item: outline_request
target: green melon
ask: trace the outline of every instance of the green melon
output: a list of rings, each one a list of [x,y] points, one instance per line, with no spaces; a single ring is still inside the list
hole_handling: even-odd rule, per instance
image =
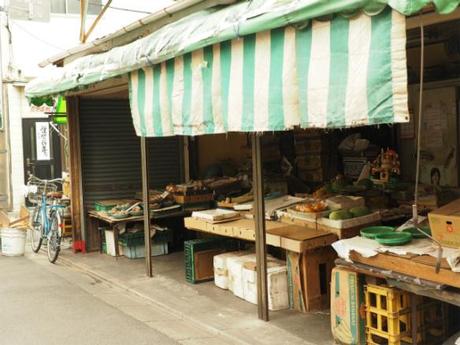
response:
[[[354,217],[361,217],[369,214],[370,212],[370,211],[367,207],[363,206],[361,207],[354,207],[349,210],[349,211],[353,216]]]
[[[345,210],[340,210],[336,211],[330,212],[329,219],[334,220],[343,220],[353,218],[353,215],[349,212]]]

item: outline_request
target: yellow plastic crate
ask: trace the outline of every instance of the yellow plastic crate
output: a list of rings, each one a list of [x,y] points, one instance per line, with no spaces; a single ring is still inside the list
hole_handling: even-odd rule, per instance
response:
[[[368,284],[365,288],[366,324],[366,330],[367,344],[372,345],[389,345],[412,344],[411,305],[411,294],[407,292],[392,287]],[[420,296],[416,296],[416,308],[417,312],[416,319],[417,336],[416,343],[421,344],[427,343],[427,332],[429,328],[437,327],[440,333],[445,334],[445,315],[443,305],[439,302],[431,301]],[[433,315],[440,315],[441,319],[433,320]]]
[[[365,285],[366,324],[367,344],[380,344],[397,345],[401,344],[401,340],[405,337],[409,338],[411,334],[410,320],[410,298],[409,294],[398,289],[385,286],[373,285]]]

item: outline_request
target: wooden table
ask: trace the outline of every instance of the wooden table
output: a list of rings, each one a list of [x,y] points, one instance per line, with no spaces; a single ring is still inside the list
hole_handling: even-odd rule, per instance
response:
[[[330,273],[333,267],[336,254],[330,245],[337,240],[337,235],[327,232],[274,221],[266,221],[266,241],[268,245],[286,249],[287,266],[292,277],[292,289],[290,293],[293,299],[293,309],[303,312],[327,308],[330,300],[329,292]],[[185,218],[184,222],[187,229],[244,240],[255,241],[255,222],[251,219],[240,219],[218,224],[212,224],[205,221],[192,218]]]
[[[92,234],[98,233],[96,234],[100,253],[102,253],[102,240],[101,235],[98,229],[100,226],[101,222],[109,225],[114,233],[115,251],[115,256],[118,257],[119,255],[118,238],[119,240],[119,229],[114,225],[126,222],[143,222],[144,218],[143,216],[130,217],[119,219],[111,217],[105,212],[99,212],[94,210],[88,211],[89,221],[89,232]],[[190,211],[182,210],[184,209],[180,208],[176,211],[171,211],[163,213],[153,212],[152,211],[151,218],[152,221],[163,219],[178,217],[184,217],[190,215]]]
[[[268,245],[283,248],[294,252],[299,253],[316,248],[328,246],[337,240],[337,236],[331,233],[283,223],[274,221],[266,221],[266,241]],[[255,241],[255,222],[251,219],[242,219],[221,223],[213,224],[205,221],[188,217],[184,219],[185,227],[190,230],[198,231],[250,241]]]
[[[366,258],[353,251],[349,256],[352,261],[385,270],[388,270],[406,275],[426,280],[435,283],[460,288],[460,273],[456,273],[452,271],[445,261],[442,264],[439,273],[435,273],[436,260],[435,258],[427,255],[419,256],[414,255],[404,256],[400,256],[382,253],[372,257]]]

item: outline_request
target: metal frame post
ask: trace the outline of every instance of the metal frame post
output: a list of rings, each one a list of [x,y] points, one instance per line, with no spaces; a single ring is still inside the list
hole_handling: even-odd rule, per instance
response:
[[[144,221],[144,232],[145,250],[146,270],[146,274],[149,278],[153,276],[152,269],[151,244],[151,240],[150,233],[151,235],[150,224],[149,194],[149,155],[146,137],[141,137],[141,156],[142,178],[142,191],[143,199]]]
[[[254,207],[253,207],[255,223],[255,235],[256,257],[257,276],[258,308],[258,318],[265,321],[269,321],[268,300],[267,275],[267,267],[265,223],[265,213],[263,191],[262,160],[261,157],[261,143],[260,136],[255,133],[252,136],[252,157],[253,179]]]

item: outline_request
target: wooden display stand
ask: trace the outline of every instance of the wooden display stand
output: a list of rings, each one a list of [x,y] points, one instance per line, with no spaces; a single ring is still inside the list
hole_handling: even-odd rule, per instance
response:
[[[340,239],[344,239],[354,237],[359,235],[362,228],[369,226],[380,225],[382,221],[378,220],[372,220],[366,223],[346,228],[335,228],[324,224],[320,221],[312,219],[312,220],[303,219],[287,214],[282,214],[279,219],[282,223],[289,224],[300,226],[308,229],[312,229],[318,231],[334,234]]]
[[[286,249],[286,257],[288,269],[290,308],[303,312],[328,308],[329,304],[330,289],[329,284],[336,254],[330,245],[338,239],[336,235],[328,232],[272,221],[266,221],[266,244]],[[185,227],[190,230],[203,232],[245,240],[255,241],[255,225],[253,220],[243,219],[217,224],[213,224],[189,217],[185,219]]]
[[[334,261],[337,257],[335,252],[331,246],[325,246],[301,253],[287,251],[287,257],[289,284],[290,308],[303,312],[326,309],[329,307],[330,295],[330,287],[331,273],[334,266]]]

